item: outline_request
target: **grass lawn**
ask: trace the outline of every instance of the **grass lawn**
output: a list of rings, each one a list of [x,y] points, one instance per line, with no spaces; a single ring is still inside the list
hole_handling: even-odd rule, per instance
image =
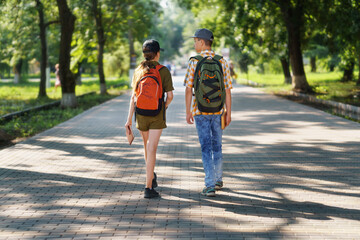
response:
[[[350,104],[360,106],[360,87],[356,86],[356,82],[354,81],[344,83],[340,81],[342,76],[342,72],[330,72],[314,73],[308,72],[306,74],[307,80],[311,87],[314,89],[316,97],[327,100],[331,100]],[[248,80],[263,85],[262,87],[267,91],[275,93],[285,93],[291,91],[292,86],[284,83],[284,78],[282,74],[266,74],[250,73],[248,74],[239,74],[237,82],[241,84],[248,84]],[[355,72],[354,76],[358,76],[358,72]]]
[[[109,95],[102,95],[98,94],[100,89],[98,80],[83,81],[82,85],[76,87],[76,96],[95,91],[98,93],[94,94],[78,97],[78,107],[71,109],[63,109],[56,107],[46,110],[36,112],[15,118],[7,122],[0,122],[0,131],[7,134],[10,139],[0,139],[0,148],[16,142],[20,140],[34,135],[40,132],[53,127],[60,123],[65,121],[75,116],[92,107],[102,103],[120,95],[123,90],[128,88],[125,79],[118,79],[114,80],[107,80],[108,91]],[[52,88],[47,90],[48,98],[42,99],[37,99],[39,83],[29,82],[14,86],[12,83],[0,83],[0,99],[1,103],[0,111],[0,115],[2,115],[51,102],[61,99],[61,90],[59,87],[55,93]],[[119,87],[109,88],[109,87],[121,84],[124,86]]]
[[[61,89],[60,87],[55,91],[54,87],[48,88],[47,93],[48,98],[44,98],[40,99],[37,98],[39,89],[39,82],[29,82],[16,85],[12,83],[5,83],[0,81],[0,116],[13,112],[20,111],[24,109],[36,106],[62,99],[61,98]],[[95,91],[99,91],[99,80],[84,80],[80,86],[76,86],[76,96],[82,95],[89,92]],[[116,79],[114,80],[107,80],[107,85],[108,87],[119,84],[126,84],[124,79]],[[54,86],[54,82],[52,82],[52,86]]]

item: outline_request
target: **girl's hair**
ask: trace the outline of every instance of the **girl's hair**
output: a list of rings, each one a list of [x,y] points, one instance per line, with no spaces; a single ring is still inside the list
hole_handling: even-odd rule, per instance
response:
[[[156,57],[157,53],[151,52],[145,52],[147,53],[143,53],[145,60],[141,62],[141,63],[135,70],[134,75],[132,81],[132,86],[134,92],[135,90],[138,82],[144,75],[150,71],[151,61],[152,60]]]

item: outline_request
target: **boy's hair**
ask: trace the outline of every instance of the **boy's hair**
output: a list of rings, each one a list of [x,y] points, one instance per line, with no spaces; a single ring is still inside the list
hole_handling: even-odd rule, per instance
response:
[[[213,42],[212,41],[203,39],[205,43],[206,46],[211,47]]]
[[[201,38],[197,38],[200,40],[204,41],[205,46],[211,47],[213,42],[212,41]]]

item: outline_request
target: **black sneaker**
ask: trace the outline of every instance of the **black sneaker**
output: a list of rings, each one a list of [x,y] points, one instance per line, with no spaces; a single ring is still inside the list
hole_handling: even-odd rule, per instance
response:
[[[154,171],[154,176],[152,182],[152,188],[156,188],[158,186],[157,181],[157,176],[155,172]]]
[[[145,188],[144,194],[144,198],[155,198],[160,197],[159,193],[154,190],[156,189]]]

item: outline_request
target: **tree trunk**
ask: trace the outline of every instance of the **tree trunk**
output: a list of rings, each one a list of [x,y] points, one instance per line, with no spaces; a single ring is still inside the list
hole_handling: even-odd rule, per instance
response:
[[[78,71],[76,75],[75,73],[76,85],[81,86],[82,84],[82,79],[81,75],[83,70],[82,69],[82,62],[79,62],[78,65]]]
[[[259,73],[261,74],[265,74],[265,69],[264,64],[260,63],[259,66]]]
[[[249,61],[250,59],[249,55],[246,53],[242,54],[241,54],[239,62],[238,62],[240,67],[240,71],[247,74],[248,72]]]
[[[307,93],[312,91],[306,79],[303,62],[301,46],[301,33],[303,22],[303,6],[301,1],[296,1],[296,5],[293,9],[289,0],[280,0],[279,3],[285,23],[287,28],[290,59],[290,62],[293,74],[292,79],[292,85],[294,91]]]
[[[74,74],[70,71],[70,65],[71,55],[70,57],[72,37],[76,18],[72,13],[68,7],[66,0],[57,0],[57,4],[58,6],[60,19],[61,29],[60,49],[59,56],[59,73],[62,86],[62,96],[61,107],[76,107],[77,103],[75,95],[75,78]]]
[[[132,28],[133,23],[131,18],[129,18],[128,21],[128,28],[129,26],[128,35],[129,48],[130,58],[130,63],[129,76],[129,80],[131,83],[134,72],[134,71],[136,67],[136,58],[137,56],[134,49],[134,39],[132,31],[133,27]],[[132,12],[130,8],[129,8],[128,12],[129,16],[132,16]]]
[[[44,20],[43,4],[39,1],[41,0],[36,0],[36,6],[38,11],[39,17],[40,38],[41,44],[41,59],[40,68],[41,72],[39,89],[38,98],[47,97],[46,88],[46,78],[47,58],[47,51],[46,30],[46,26]]]
[[[356,83],[357,86],[360,86],[360,55],[359,53],[358,60],[358,64],[359,68],[358,79]]]
[[[291,74],[290,73],[289,64],[288,60],[284,57],[280,58],[280,60],[282,65],[284,76],[285,81],[283,82],[286,84],[291,84],[292,82]]]
[[[353,75],[355,63],[354,59],[352,59],[350,60],[346,63],[343,76],[342,81],[342,82],[346,82],[354,80],[353,79]]]
[[[317,71],[316,64],[316,57],[312,57],[310,58],[311,72],[315,73]]]
[[[97,57],[98,63],[98,72],[100,80],[100,93],[103,95],[107,94],[106,84],[104,72],[103,61],[104,48],[106,40],[104,34],[104,30],[102,22],[102,14],[101,10],[98,6],[98,0],[92,0],[92,9],[95,19],[96,29],[98,41],[98,53]]]

